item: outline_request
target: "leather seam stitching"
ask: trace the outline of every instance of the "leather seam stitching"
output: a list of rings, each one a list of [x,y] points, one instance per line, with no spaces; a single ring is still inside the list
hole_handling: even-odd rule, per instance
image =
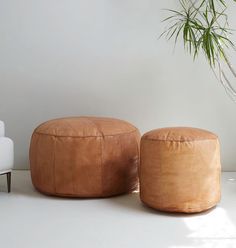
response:
[[[56,148],[56,139],[58,138],[54,137],[54,147],[53,151],[54,149],[53,154],[53,182],[54,192],[56,193],[57,192],[56,187],[56,181],[55,176],[56,178],[55,166],[55,162]]]
[[[179,142],[183,143],[186,142],[190,142],[205,141],[210,141],[217,140],[217,138],[213,139],[215,138],[209,139],[210,138],[206,139],[202,139],[188,140],[173,140],[157,139],[149,139],[145,138],[141,140],[144,141],[150,141],[163,142],[161,141],[166,142]]]
[[[100,135],[94,136],[96,135],[86,136],[78,136],[62,135],[56,135],[48,134],[36,131],[34,132],[35,134],[44,135],[58,137],[64,137],[79,138],[90,138],[105,137],[111,137],[116,136],[129,134],[137,131],[137,129],[136,129],[134,130],[133,130],[129,132],[121,133],[110,135]],[[100,132],[99,129],[98,131]]]
[[[102,131],[100,130],[99,129],[95,122],[92,120],[88,118],[86,118],[87,120],[88,121],[94,125],[92,126],[96,126],[95,127],[100,134],[100,136],[98,136],[100,140],[101,156],[101,165],[100,163],[101,169],[101,193],[103,196],[104,188],[103,190],[104,185],[103,178],[103,162],[102,157],[103,153],[102,144],[102,140],[104,139],[104,135]],[[97,137],[96,135],[95,137]]]

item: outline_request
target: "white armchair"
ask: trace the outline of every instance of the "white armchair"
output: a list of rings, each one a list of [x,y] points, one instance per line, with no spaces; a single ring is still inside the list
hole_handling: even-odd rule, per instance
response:
[[[0,175],[4,175],[4,173],[7,177],[8,190],[8,194],[11,190],[11,173],[13,168],[14,158],[14,146],[13,141],[9,138],[5,137],[5,129],[4,122],[0,121]]]

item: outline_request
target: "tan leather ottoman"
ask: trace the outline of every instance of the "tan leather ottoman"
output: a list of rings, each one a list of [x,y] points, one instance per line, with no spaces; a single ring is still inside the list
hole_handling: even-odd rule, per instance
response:
[[[36,189],[45,194],[72,197],[106,197],[116,195],[133,191],[137,186],[137,169],[139,161],[139,150],[140,134],[137,128],[125,121],[109,118],[87,117],[74,117],[52,120],[44,123],[37,127],[33,132],[30,146],[30,163],[32,182]]]
[[[164,211],[175,212],[183,212],[187,213],[200,212],[211,208],[219,202],[220,198],[220,173],[221,169],[220,158],[220,150],[218,138],[215,134],[201,129],[179,127],[181,128],[167,128],[157,129],[144,134],[141,140],[141,162],[139,170],[140,184],[140,195],[142,202],[153,208]]]

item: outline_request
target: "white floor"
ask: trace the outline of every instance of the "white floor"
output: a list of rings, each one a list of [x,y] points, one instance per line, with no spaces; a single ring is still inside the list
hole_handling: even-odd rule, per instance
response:
[[[14,171],[12,178],[12,193],[8,194],[5,192],[6,188],[5,176],[0,176],[0,248],[68,248],[72,247],[85,248],[161,248],[232,248],[236,248],[236,173],[223,173],[222,180],[222,201],[216,208],[203,214],[191,215],[167,214],[152,210],[140,204],[138,193],[105,199],[91,199],[87,200],[56,198],[44,196],[35,191],[31,183],[30,176],[28,171]]]

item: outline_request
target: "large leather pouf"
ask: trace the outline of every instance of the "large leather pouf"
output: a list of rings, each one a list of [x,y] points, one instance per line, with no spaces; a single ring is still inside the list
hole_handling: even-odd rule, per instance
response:
[[[159,210],[173,212],[183,212],[187,213],[200,212],[211,208],[217,204],[220,199],[220,169],[221,171],[219,142],[216,135],[210,132],[200,129],[179,127],[181,128],[167,128],[157,129],[144,134],[141,140],[141,162],[139,171],[140,181],[140,196],[142,201],[149,206]]]
[[[52,120],[44,123],[36,128],[32,136],[30,148],[30,163],[32,182],[36,189],[43,193],[51,195],[74,197],[106,197],[116,195],[133,191],[137,186],[138,180],[137,169],[139,161],[139,149],[140,135],[138,129],[132,125],[124,121],[110,118],[86,117],[72,117]]]

